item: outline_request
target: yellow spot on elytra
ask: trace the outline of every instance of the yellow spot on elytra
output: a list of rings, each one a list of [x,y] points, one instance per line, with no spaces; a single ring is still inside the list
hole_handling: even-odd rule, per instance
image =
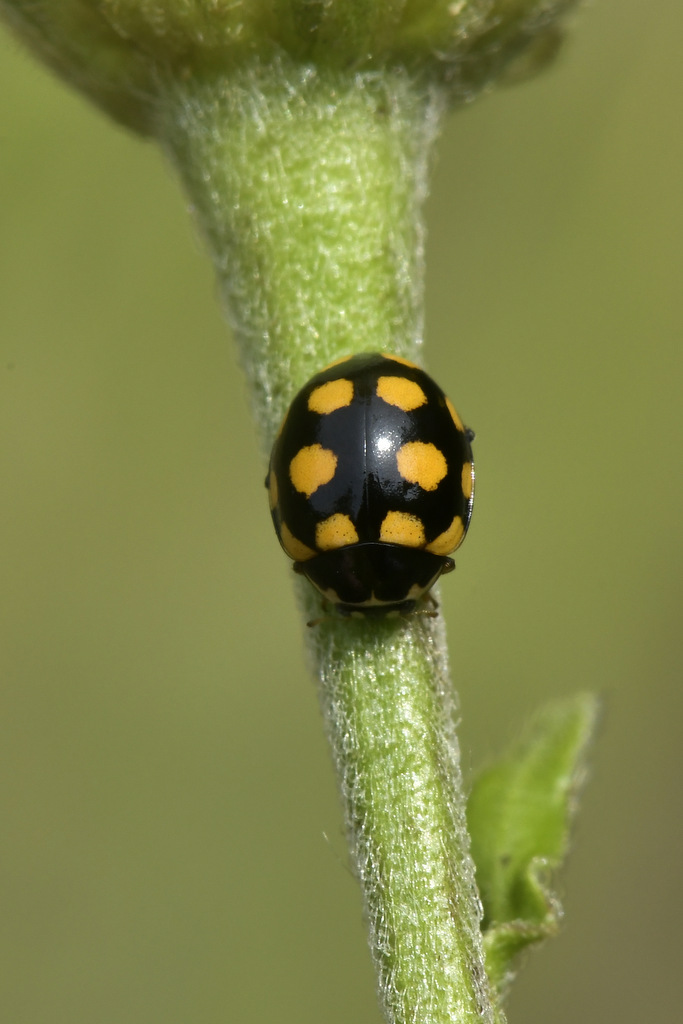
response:
[[[351,381],[345,378],[341,378],[324,383],[313,390],[308,399],[308,407],[310,411],[323,415],[328,414],[340,408],[348,406],[353,398],[353,385]]]
[[[461,481],[462,491],[467,500],[471,500],[474,489],[474,467],[471,462],[467,462],[463,465]]]
[[[446,531],[436,537],[433,541],[426,545],[426,550],[438,555],[445,555],[449,554],[457,548],[461,543],[465,534],[465,529],[463,521],[460,516],[456,516]]]
[[[435,490],[448,471],[447,461],[443,454],[434,444],[417,441],[405,443],[398,451],[396,456],[398,469],[402,477],[411,483],[418,484],[422,489],[430,491]]]
[[[426,403],[427,399],[421,387],[416,383],[404,377],[396,376],[381,376],[378,380],[376,394],[386,402],[397,407],[406,412],[416,409]]]
[[[283,521],[280,525],[279,535],[283,547],[289,556],[297,562],[301,562],[309,560],[315,556],[317,552],[306,545],[295,537]]]
[[[419,369],[419,367],[413,362],[403,357],[396,355],[386,355],[385,358],[390,359],[403,365],[407,367],[415,369]]]
[[[342,513],[336,513],[316,525],[316,543],[318,548],[323,551],[328,551],[356,543],[359,539],[357,532],[349,516]]]
[[[268,486],[270,510],[277,508],[278,498],[278,487],[275,473],[271,470],[269,474]]]
[[[446,398],[446,404],[454,423],[456,427],[461,433],[465,432],[464,426],[461,420],[450,399]]]
[[[425,545],[425,533],[423,523],[418,517],[406,512],[396,511],[390,511],[385,517],[380,528],[380,540],[386,543],[398,544],[403,546],[419,548]]]
[[[321,444],[317,443],[313,445],[301,448],[291,461],[289,469],[291,482],[297,491],[309,497],[320,487],[329,482],[334,476],[337,464],[337,457],[331,450],[323,448]]]

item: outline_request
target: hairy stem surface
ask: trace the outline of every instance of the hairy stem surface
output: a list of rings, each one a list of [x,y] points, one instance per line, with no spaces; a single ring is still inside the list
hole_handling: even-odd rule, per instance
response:
[[[181,175],[213,257],[228,312],[239,346],[266,450],[297,387],[328,362],[352,352],[383,350],[417,359],[422,336],[423,266],[422,200],[426,192],[426,163],[442,103],[439,95],[396,70],[355,74],[280,61],[265,66],[255,62],[229,75],[168,86],[157,129]],[[442,622],[415,615],[409,620],[366,622],[329,618],[305,632],[340,781],[355,868],[362,886],[382,1003],[388,1020],[402,1024],[444,1024],[493,1020],[479,933],[480,909],[469,851]],[[298,590],[306,619],[320,616],[320,607],[307,583]]]

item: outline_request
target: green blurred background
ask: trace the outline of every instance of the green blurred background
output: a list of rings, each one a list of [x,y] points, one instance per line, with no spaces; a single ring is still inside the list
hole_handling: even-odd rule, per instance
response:
[[[379,1022],[357,886],[349,870],[334,781],[290,591],[290,570],[272,533],[235,350],[221,316],[210,269],[171,173],[156,150],[112,125],[37,66],[5,32],[0,37],[0,411],[1,421],[0,1018],[8,1024],[222,1024]],[[682,858],[681,826],[682,388],[682,5],[604,0],[586,9],[556,67],[532,83],[498,92],[450,118],[441,141],[429,204],[427,363],[477,433],[478,493],[473,528],[442,594],[462,712],[460,734],[467,775],[508,741],[536,706],[557,695],[588,688],[604,694],[604,720],[562,890],[568,915],[561,936],[532,957],[509,1002],[511,1024],[675,1020],[680,1012]]]

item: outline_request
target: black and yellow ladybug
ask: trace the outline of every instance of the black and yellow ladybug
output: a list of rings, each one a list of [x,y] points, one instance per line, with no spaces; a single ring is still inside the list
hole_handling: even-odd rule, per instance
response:
[[[412,612],[441,574],[455,568],[449,555],[462,543],[469,524],[473,505],[474,473],[471,447],[472,433],[465,428],[448,398],[422,369],[401,357],[366,353],[339,360],[315,375],[294,398],[274,444],[267,481],[273,522],[282,547],[294,561],[294,565],[342,615],[369,615],[406,614]]]

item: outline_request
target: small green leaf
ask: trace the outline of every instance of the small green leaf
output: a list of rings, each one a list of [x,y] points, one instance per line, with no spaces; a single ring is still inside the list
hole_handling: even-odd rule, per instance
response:
[[[562,909],[550,888],[551,875],[566,855],[570,820],[575,807],[578,788],[584,774],[584,758],[597,718],[597,701],[593,696],[583,694],[551,705],[536,718],[529,732],[504,757],[479,775],[469,796],[468,815],[477,878],[484,909],[485,946],[490,980],[500,994],[511,977],[514,958],[523,948],[557,932]]]

